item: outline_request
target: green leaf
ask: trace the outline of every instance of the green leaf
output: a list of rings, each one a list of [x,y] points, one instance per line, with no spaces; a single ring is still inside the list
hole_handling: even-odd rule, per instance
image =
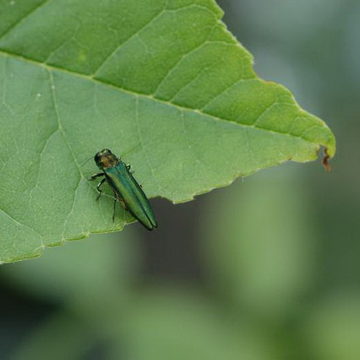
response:
[[[191,200],[194,196],[231,183],[236,177],[248,175],[258,170],[290,160],[303,162],[315,159],[322,145],[331,158],[335,152],[335,140],[333,134],[321,120],[299,108],[289,91],[279,85],[258,79],[252,68],[252,57],[232,36],[221,21],[222,11],[213,0],[123,0],[113,1],[81,0],[74,1],[2,0],[0,4],[0,100],[1,137],[0,146],[0,229],[0,262],[8,262],[39,255],[45,247],[61,244],[65,241],[85,237],[92,233],[120,230],[131,218],[121,210],[114,225],[111,218],[112,202],[108,198],[96,203],[94,187],[87,179],[96,170],[93,162],[83,163],[103,147],[108,147],[131,164],[148,197],[162,196],[176,203]]]
[[[311,349],[315,359],[324,360],[339,360],[343,359],[356,360],[360,358],[360,345],[359,341],[360,323],[360,299],[358,291],[344,290],[334,294],[328,295],[313,306],[304,318],[303,328],[301,332],[303,343],[306,347]]]
[[[230,360],[240,359],[255,360],[268,360],[275,359],[273,350],[268,341],[254,323],[250,323],[244,316],[239,324],[234,317],[214,306],[204,297],[199,296],[189,289],[165,285],[146,290],[134,297],[133,306],[127,310],[126,327],[122,332],[124,336],[123,341],[124,346],[128,348],[129,358],[134,359],[144,359],[155,360],[160,358],[178,360],[186,359],[209,360],[221,359]],[[120,319],[117,323],[122,327],[124,322]]]
[[[77,241],[69,246],[64,246],[58,249],[50,250],[44,256],[33,261],[8,265],[2,270],[3,278],[13,286],[17,285],[22,291],[27,292],[32,296],[40,298],[44,301],[69,303],[81,301],[84,309],[87,300],[93,306],[97,303],[104,307],[104,297],[111,298],[116,294],[117,298],[116,302],[119,306],[127,298],[129,285],[138,272],[140,259],[137,255],[138,241],[128,228],[120,237],[118,234],[92,235],[89,241]]]
[[[299,297],[307,290],[315,276],[313,256],[317,242],[317,238],[310,219],[317,217],[312,212],[311,198],[306,192],[300,174],[294,171],[282,171],[276,175],[269,173],[244,183],[238,182],[228,190],[214,197],[208,208],[217,207],[218,213],[205,213],[201,223],[206,224],[203,229],[203,254],[208,273],[212,275],[212,286],[236,308],[244,308],[244,312],[251,312],[268,320],[277,321],[285,316],[297,306]]]

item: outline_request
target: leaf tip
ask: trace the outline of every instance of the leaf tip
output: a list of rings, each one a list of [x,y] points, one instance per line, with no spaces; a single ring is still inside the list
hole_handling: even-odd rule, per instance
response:
[[[329,153],[327,148],[325,148],[322,160],[322,164],[324,168],[327,172],[329,172],[333,169],[332,168],[330,164],[330,161],[331,157]]]

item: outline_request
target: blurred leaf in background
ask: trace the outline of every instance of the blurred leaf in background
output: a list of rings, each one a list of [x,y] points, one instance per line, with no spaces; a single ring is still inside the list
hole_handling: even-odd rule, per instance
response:
[[[113,334],[116,329],[117,324],[121,324],[121,314],[128,308],[130,299],[130,289],[138,272],[141,258],[138,251],[136,237],[126,230],[120,240],[116,234],[101,236],[95,236],[88,242],[78,241],[72,246],[62,246],[59,252],[48,250],[45,256],[35,261],[27,262],[7,266],[1,270],[6,273],[8,282],[13,286],[17,285],[24,293],[48,302],[56,302],[59,306],[59,310],[34,329],[34,333],[25,338],[16,351],[16,358],[21,359],[50,358],[67,359],[78,358],[79,354],[96,349],[103,341],[107,340],[106,334]]]
[[[217,209],[207,218],[203,218],[203,224],[207,224],[202,237],[204,250],[208,260],[208,271],[216,277],[216,283],[222,296],[228,297],[229,301],[236,307],[243,305],[251,311],[266,318],[279,320],[288,314],[303,294],[309,287],[314,276],[314,252],[316,245],[315,231],[312,225],[313,214],[311,208],[311,200],[307,195],[304,182],[294,169],[290,171],[276,171],[273,176],[264,173],[255,179],[234,184],[231,191],[226,192],[227,196],[219,195],[219,199],[208,206]]]
[[[343,359],[350,360],[356,360],[360,358],[360,295],[359,291],[345,292],[329,295],[314,308],[312,310],[304,321],[303,335],[306,340],[305,344],[313,353],[315,358],[321,360],[339,360]]]
[[[164,283],[146,287],[141,290],[137,289],[135,277],[137,265],[140,259],[136,239],[126,231],[127,237],[108,239],[104,247],[104,239],[93,239],[89,242],[78,242],[75,247],[66,246],[61,248],[60,252],[48,251],[43,258],[30,262],[7,266],[4,271],[12,285],[16,284],[32,295],[50,301],[60,301],[62,305],[60,310],[38,325],[19,345],[12,357],[16,359],[35,359],[46,357],[57,359],[73,359],[84,358],[98,349],[102,351],[99,356],[106,358],[121,359],[157,359],[161,358],[178,359],[190,358],[199,359],[237,359],[243,357],[250,359],[272,359],[265,338],[261,336],[249,325],[235,326],[232,318],[224,315],[223,310],[196,290],[184,285]]]

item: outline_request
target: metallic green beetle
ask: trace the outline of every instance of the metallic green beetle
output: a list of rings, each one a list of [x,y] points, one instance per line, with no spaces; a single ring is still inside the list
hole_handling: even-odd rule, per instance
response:
[[[94,159],[98,167],[102,172],[96,174],[91,177],[91,180],[102,176],[104,177],[97,186],[99,194],[98,198],[100,197],[102,192],[101,187],[106,180],[113,192],[115,200],[114,205],[114,219],[116,201],[118,201],[143,225],[149,230],[152,230],[158,226],[157,222],[149,201],[142,189],[133,176],[130,170],[130,165],[127,165],[113,154],[109,149],[103,149],[95,155]]]

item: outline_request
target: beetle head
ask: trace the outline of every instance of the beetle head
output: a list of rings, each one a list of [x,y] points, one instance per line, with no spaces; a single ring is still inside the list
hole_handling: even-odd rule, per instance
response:
[[[100,151],[94,156],[94,159],[97,165],[100,169],[112,167],[116,166],[119,161],[119,159],[108,149],[104,149]]]

